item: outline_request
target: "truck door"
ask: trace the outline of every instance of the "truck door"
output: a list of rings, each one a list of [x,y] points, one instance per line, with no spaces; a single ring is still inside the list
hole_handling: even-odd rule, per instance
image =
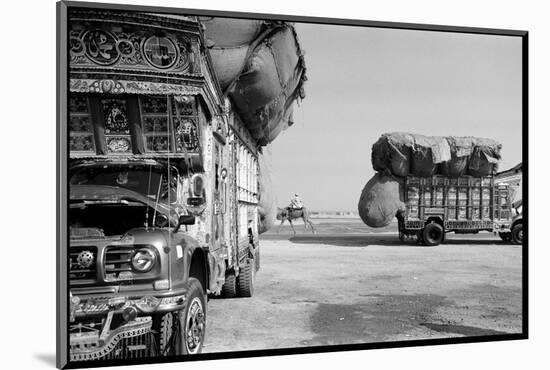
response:
[[[213,173],[214,181],[212,198],[213,202],[212,223],[212,228],[211,232],[212,238],[212,246],[214,250],[220,248],[222,244],[224,232],[224,210],[226,202],[223,182],[221,171],[223,167],[223,149],[224,145],[219,140],[215,139],[213,149]]]
[[[231,186],[229,146],[226,142],[226,137],[216,134],[213,141],[213,189],[212,200],[213,198],[212,227],[212,244],[213,248],[217,249],[221,247],[229,247],[231,238],[230,235],[231,232],[229,223],[231,219],[230,206],[231,199],[230,194]]]
[[[494,209],[495,221],[502,221],[511,220],[511,210],[510,193],[509,188],[507,184],[499,184],[495,186],[494,197]]]

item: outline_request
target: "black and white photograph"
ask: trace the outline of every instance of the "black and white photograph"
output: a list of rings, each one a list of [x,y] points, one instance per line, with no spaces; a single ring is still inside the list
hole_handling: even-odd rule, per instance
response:
[[[5,3],[3,34],[2,251],[4,368],[47,369],[91,368],[224,370],[339,369],[461,370],[466,369],[544,369],[550,328],[546,239],[548,134],[547,83],[550,79],[550,27],[542,2],[401,0],[320,2],[231,0],[31,0]]]
[[[527,219],[524,215],[524,133],[523,94],[525,31],[373,24],[349,24],[263,17],[160,11],[94,6],[63,2],[60,22],[66,26],[66,73],[61,94],[66,116],[61,118],[60,134],[66,136],[66,235],[60,251],[66,262],[66,335],[66,354],[69,367],[139,363],[222,354],[268,355],[270,350],[315,351],[439,343],[462,343],[525,338],[523,252],[527,245]]]

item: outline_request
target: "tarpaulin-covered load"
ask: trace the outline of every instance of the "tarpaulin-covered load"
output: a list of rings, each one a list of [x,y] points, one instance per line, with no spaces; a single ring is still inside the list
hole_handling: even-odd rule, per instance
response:
[[[270,229],[274,224],[276,217],[276,204],[271,178],[271,174],[264,155],[259,155],[259,200],[258,211],[260,220],[258,229],[260,234]]]
[[[386,175],[378,172],[365,186],[362,191],[358,206],[358,211],[361,218],[367,225],[376,228],[386,226],[391,222],[398,212],[406,211],[403,196],[403,180],[401,179]]]
[[[491,139],[475,138],[475,146],[469,158],[468,170],[468,174],[472,176],[485,176],[496,173],[498,169],[498,162],[501,157],[500,154],[501,146],[502,145]]]
[[[474,138],[468,137],[447,137],[447,141],[449,145],[451,153],[451,159],[440,164],[440,170],[441,174],[450,177],[459,177],[465,175],[468,169],[468,160],[474,147]]]
[[[375,170],[401,177],[412,175],[422,177],[428,177],[436,174],[440,174],[451,177],[457,177],[468,174],[474,176],[486,176],[496,173],[497,163],[500,158],[501,145],[495,141],[490,139],[467,137],[430,137],[421,135],[402,133],[383,134],[372,148],[372,165]]]
[[[257,20],[226,18],[210,17],[199,17],[200,21],[205,26],[205,34],[207,46],[210,52],[211,57],[216,75],[222,89],[225,90],[230,83],[235,79],[244,68],[249,51],[254,48],[254,42],[262,32],[268,29],[265,21]]]
[[[288,23],[224,18],[200,18],[205,28],[205,35],[216,75],[224,92],[232,99],[244,122],[260,145],[265,145],[273,140],[278,134],[292,123],[291,115],[293,103],[299,98],[304,98],[303,85],[305,78],[305,64],[294,27]]]
[[[407,133],[394,133],[392,134],[384,134],[379,139],[372,147],[371,159],[374,170],[384,172],[388,171],[396,176],[404,177],[408,175],[410,171],[410,167],[411,149],[414,145],[414,136]]]
[[[439,163],[447,161],[451,159],[451,155],[449,146],[445,138],[441,137],[429,137],[421,135],[414,135],[414,146],[412,150],[411,173],[420,177],[428,177],[435,174]]]

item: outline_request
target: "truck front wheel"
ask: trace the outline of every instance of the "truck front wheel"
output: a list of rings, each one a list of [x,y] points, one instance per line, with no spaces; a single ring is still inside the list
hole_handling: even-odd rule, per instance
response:
[[[206,329],[206,301],[204,292],[202,286],[198,280],[194,278],[190,278],[190,283],[187,295],[187,304],[185,309],[180,312],[180,330],[182,342],[180,346],[182,354],[197,354],[201,352],[204,341]]]
[[[444,239],[444,231],[442,226],[434,222],[431,222],[425,226],[422,233],[422,237],[424,245],[429,246],[435,246],[440,244]]]
[[[522,224],[520,223],[514,226],[512,230],[512,242],[515,244],[522,244],[523,240],[523,233]]]
[[[188,354],[197,354],[201,352],[204,341],[206,326],[206,301],[204,291],[199,281],[194,278],[189,278],[189,289],[187,295],[187,303],[185,308],[179,311],[169,312],[161,316],[154,320],[155,331],[158,333],[158,347],[160,356],[174,356]]]

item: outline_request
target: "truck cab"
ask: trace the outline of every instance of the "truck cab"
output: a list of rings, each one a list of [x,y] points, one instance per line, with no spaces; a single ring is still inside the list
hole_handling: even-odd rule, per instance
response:
[[[116,160],[112,161],[75,161],[70,170],[69,233],[70,237],[71,339],[73,360],[81,360],[127,356],[148,356],[166,354],[198,353],[204,337],[206,313],[206,293],[208,289],[208,250],[201,247],[189,231],[195,224],[195,217],[184,208],[186,203],[185,179],[176,168],[157,160],[127,162]],[[175,344],[169,345],[170,337]],[[157,340],[158,346],[150,345]],[[133,345],[128,345],[130,337]]]
[[[498,233],[500,237],[503,241],[510,242],[521,245],[523,242],[523,234],[524,236],[523,227],[522,199],[513,203],[511,209],[513,217],[511,225],[509,231],[499,232]]]

